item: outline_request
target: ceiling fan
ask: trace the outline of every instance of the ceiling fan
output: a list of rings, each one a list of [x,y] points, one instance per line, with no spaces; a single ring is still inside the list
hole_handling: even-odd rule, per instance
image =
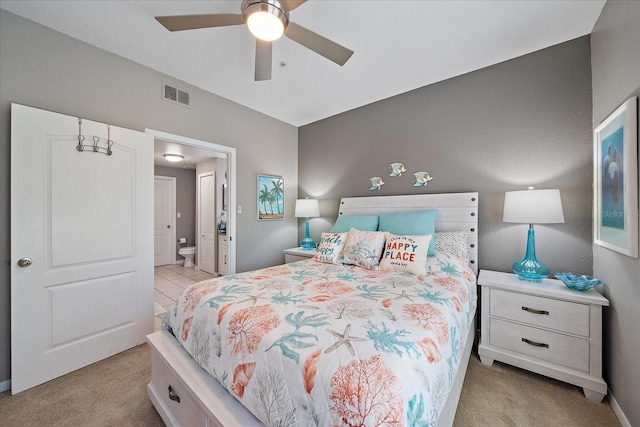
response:
[[[246,24],[256,39],[255,81],[271,80],[272,60],[272,42],[283,35],[341,66],[345,64],[352,55],[352,51],[322,36],[294,23],[289,21],[289,12],[303,4],[307,0],[243,0],[241,4],[241,14],[209,14],[155,17],[157,21],[170,31],[179,31],[215,27],[219,27]]]

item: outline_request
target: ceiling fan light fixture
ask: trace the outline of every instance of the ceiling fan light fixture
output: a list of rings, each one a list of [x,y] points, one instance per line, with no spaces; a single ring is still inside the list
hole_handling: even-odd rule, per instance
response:
[[[253,0],[244,0],[242,6],[243,15],[249,29],[254,36],[263,41],[274,41],[282,36],[288,23],[288,15],[281,7],[277,0],[263,0],[259,1]]]
[[[163,156],[167,161],[174,162],[179,162],[183,160],[185,158],[181,155],[175,154],[164,154]]]

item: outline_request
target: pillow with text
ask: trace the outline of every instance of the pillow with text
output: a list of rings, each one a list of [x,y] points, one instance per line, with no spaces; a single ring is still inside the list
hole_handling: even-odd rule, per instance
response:
[[[347,232],[341,233],[331,233],[323,232],[321,235],[320,241],[315,253],[314,260],[327,263],[340,264],[339,259],[346,241]]]
[[[418,235],[400,236],[385,232],[386,236],[384,248],[379,266],[380,269],[393,271],[406,272],[416,275],[426,275],[426,264],[429,245],[432,239],[432,235]]]

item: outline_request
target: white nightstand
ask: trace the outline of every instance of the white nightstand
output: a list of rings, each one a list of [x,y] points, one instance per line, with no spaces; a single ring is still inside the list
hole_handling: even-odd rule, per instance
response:
[[[481,287],[481,337],[478,350],[482,363],[489,366],[496,360],[582,387],[585,395],[590,400],[601,401],[607,393],[607,385],[602,378],[602,306],[609,306],[609,301],[594,289],[584,292],[571,290],[558,280],[546,279],[540,282],[532,282],[521,280],[514,274],[482,270],[479,275],[478,283]]]
[[[289,263],[311,258],[315,256],[316,251],[314,247],[314,249],[307,250],[300,247],[295,248],[287,249],[283,251],[285,258],[285,263]]]

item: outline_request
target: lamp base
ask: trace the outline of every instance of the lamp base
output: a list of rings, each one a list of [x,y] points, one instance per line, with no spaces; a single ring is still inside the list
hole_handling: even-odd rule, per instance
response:
[[[516,262],[512,266],[513,272],[517,274],[521,279],[531,281],[540,281],[543,279],[549,277],[550,271],[548,267],[536,260],[526,259],[526,258]]]
[[[546,266],[537,260],[535,253],[535,236],[533,228],[528,229],[527,241],[527,245],[525,257],[521,260],[516,262],[512,265],[512,270],[522,279],[530,281],[540,281],[543,279],[548,277],[550,273],[550,269]]]
[[[305,237],[300,241],[300,245],[303,249],[308,250],[314,249],[316,246],[316,242],[312,239],[309,237]]]
[[[303,249],[308,250],[314,249],[316,246],[316,242],[312,239],[310,237],[309,227],[309,223],[308,218],[305,222],[305,237],[300,241],[300,245]]]

